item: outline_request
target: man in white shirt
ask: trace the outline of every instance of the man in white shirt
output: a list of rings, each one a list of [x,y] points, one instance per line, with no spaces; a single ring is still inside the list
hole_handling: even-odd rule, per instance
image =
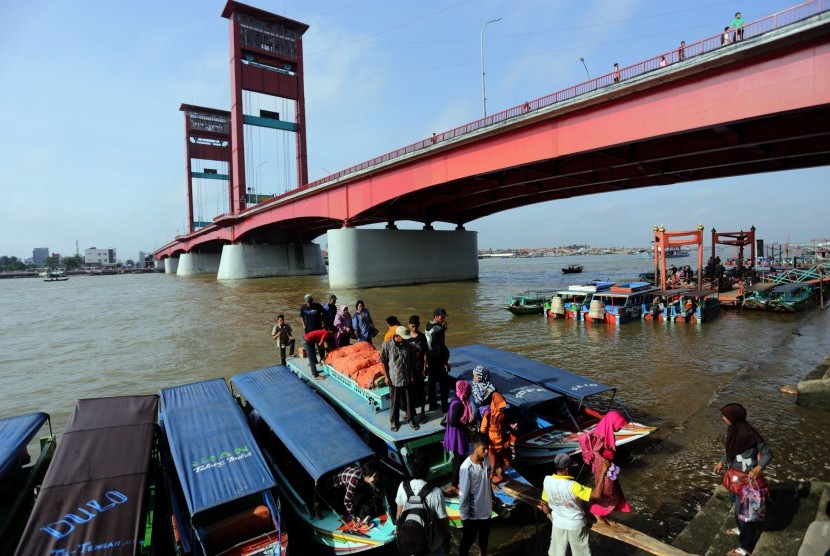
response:
[[[486,556],[489,538],[490,526],[490,519],[492,511],[492,490],[490,484],[490,465],[488,456],[489,444],[487,437],[480,433],[476,433],[472,439],[472,453],[462,464],[460,469],[459,486],[460,517],[462,522],[463,531],[460,543],[460,555],[467,555],[476,537],[478,542],[479,550],[479,556]]]
[[[573,556],[591,556],[588,541],[588,534],[590,527],[586,519],[583,502],[600,499],[609,465],[608,461],[603,462],[601,480],[591,489],[575,481],[570,473],[570,468],[575,464],[566,452],[555,455],[554,462],[557,470],[555,474],[544,478],[542,503],[539,507],[552,521],[551,541],[548,556],[566,556],[569,545]]]
[[[428,556],[445,556],[449,554],[451,540],[449,522],[442,489],[429,485],[426,480],[429,472],[429,463],[422,451],[416,451],[412,458],[412,469],[413,479],[408,482],[412,492],[416,495],[420,495],[423,488],[428,489],[425,499],[425,504],[433,517],[434,529],[432,537],[433,542]],[[403,483],[400,483],[395,500],[397,506],[396,523],[400,517],[408,498]]]

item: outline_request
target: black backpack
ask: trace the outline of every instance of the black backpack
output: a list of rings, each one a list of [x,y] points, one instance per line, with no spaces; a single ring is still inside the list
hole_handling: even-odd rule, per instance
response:
[[[426,503],[426,497],[434,487],[426,483],[416,496],[413,491],[409,480],[404,480],[403,485],[407,498],[401,514],[398,519],[396,527],[399,552],[401,556],[426,556],[431,550],[435,534],[435,528],[433,512],[429,509]]]

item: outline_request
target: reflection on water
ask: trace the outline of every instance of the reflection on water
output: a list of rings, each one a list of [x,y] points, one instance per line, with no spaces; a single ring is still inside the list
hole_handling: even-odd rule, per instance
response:
[[[720,318],[704,325],[668,324],[640,321],[617,327],[569,321],[551,321],[539,316],[515,317],[503,308],[512,292],[534,289],[549,289],[598,278],[629,279],[649,269],[650,261],[628,256],[481,260],[479,281],[442,284],[336,291],[341,304],[363,299],[381,329],[386,315],[397,315],[401,320],[418,313],[425,324],[439,305],[449,312],[448,345],[482,343],[516,352],[613,385],[638,420],[660,427],[653,440],[630,450],[632,458],[622,476],[624,488],[639,510],[650,515],[680,511],[677,507],[696,503],[695,491],[712,489],[717,480],[709,470],[721,451],[724,432],[717,408],[732,400],[746,405],[750,419],[776,452],[768,473],[775,479],[830,480],[830,441],[822,427],[827,413],[796,407],[793,398],[778,393],[779,386],[796,383],[830,350],[830,318],[821,309],[799,314],[722,312]],[[223,377],[275,363],[277,354],[269,335],[272,318],[281,311],[296,329],[303,294],[309,292],[321,300],[329,293],[326,277],[299,277],[219,282],[210,277],[181,278],[169,275],[73,277],[68,282],[50,283],[30,279],[0,280],[4,303],[0,319],[0,363],[5,389],[0,417],[41,409],[50,413],[56,430],[60,432],[77,398],[158,392],[159,388],[214,377]],[[572,263],[586,266],[583,274],[562,276],[560,268]]]

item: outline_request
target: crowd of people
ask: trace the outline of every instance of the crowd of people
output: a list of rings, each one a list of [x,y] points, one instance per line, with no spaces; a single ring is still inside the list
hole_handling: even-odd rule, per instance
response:
[[[450,378],[449,350],[446,344],[447,311],[439,306],[422,332],[419,315],[410,316],[405,327],[395,315],[386,318],[387,330],[379,350],[390,397],[390,428],[395,433],[401,425],[400,412],[415,430],[427,420],[427,405],[430,411],[442,410],[444,431],[443,446],[453,462],[449,487],[443,490],[426,481],[430,466],[422,449],[413,451],[410,462],[411,477],[399,484],[395,500],[401,554],[448,555],[450,547],[449,524],[444,497],[458,497],[462,531],[459,554],[466,556],[476,542],[480,556],[487,554],[492,508],[492,487],[504,481],[504,472],[511,466],[517,427],[504,396],[491,381],[489,370],[480,364],[473,369],[471,381]],[[579,483],[570,473],[575,461],[565,452],[554,456],[555,472],[543,480],[540,508],[552,522],[549,555],[589,555],[588,534],[592,523],[614,512],[632,512],[620,483],[620,468],[616,461],[616,434],[628,421],[619,411],[608,411],[590,432],[578,435],[582,459],[593,475],[593,487]],[[762,473],[773,455],[758,432],[746,420],[746,409],[733,402],[720,409],[727,427],[726,450],[713,472],[725,472],[723,483],[733,498],[736,526],[725,533],[737,535],[740,545],[727,556],[749,556],[762,530],[769,490]],[[356,301],[353,316],[346,305],[337,306],[337,296],[329,295],[326,305],[317,304],[309,293],[299,311],[303,329],[302,345],[314,378],[325,379],[315,365],[328,351],[354,342],[372,342],[379,333],[363,300]],[[384,511],[383,495],[377,485],[381,472],[372,462],[349,466],[331,478],[327,487],[342,492],[344,513],[358,526]],[[278,315],[270,333],[278,348],[281,365],[295,353],[295,338],[283,314]],[[421,523],[426,514],[433,533],[417,540],[402,523]],[[672,269],[672,275],[687,279],[690,267]]]

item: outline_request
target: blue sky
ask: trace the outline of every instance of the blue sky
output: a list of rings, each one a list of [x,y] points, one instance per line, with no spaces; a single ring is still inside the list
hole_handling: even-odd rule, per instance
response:
[[[182,103],[229,109],[228,21],[220,17],[225,2],[209,0],[145,1],[41,1],[6,3],[0,40],[0,164],[4,179],[0,209],[0,254],[30,257],[35,246],[70,255],[79,246],[115,247],[122,261],[159,247],[185,230],[186,210]],[[280,0],[248,3],[311,25],[304,37],[309,165],[312,180],[482,116],[480,34],[483,23],[501,17],[485,30],[487,107],[490,114],[585,80],[582,56],[592,77],[609,71],[615,61],[624,66],[719,32],[739,9],[748,22],[794,4],[770,0],[685,3],[633,1],[479,0],[390,1],[380,0]],[[479,248],[547,247],[580,242],[598,246],[647,244],[654,223],[676,230],[692,229],[700,223],[727,232],[754,226],[768,242],[802,241],[830,236],[826,220],[828,168],[716,180],[553,202],[517,209],[471,222],[466,228],[479,231]],[[271,153],[257,149],[253,182],[261,193],[279,192],[285,171],[277,145]],[[224,195],[215,184],[200,184],[197,217],[214,217]],[[584,225],[601,215],[605,226]]]

